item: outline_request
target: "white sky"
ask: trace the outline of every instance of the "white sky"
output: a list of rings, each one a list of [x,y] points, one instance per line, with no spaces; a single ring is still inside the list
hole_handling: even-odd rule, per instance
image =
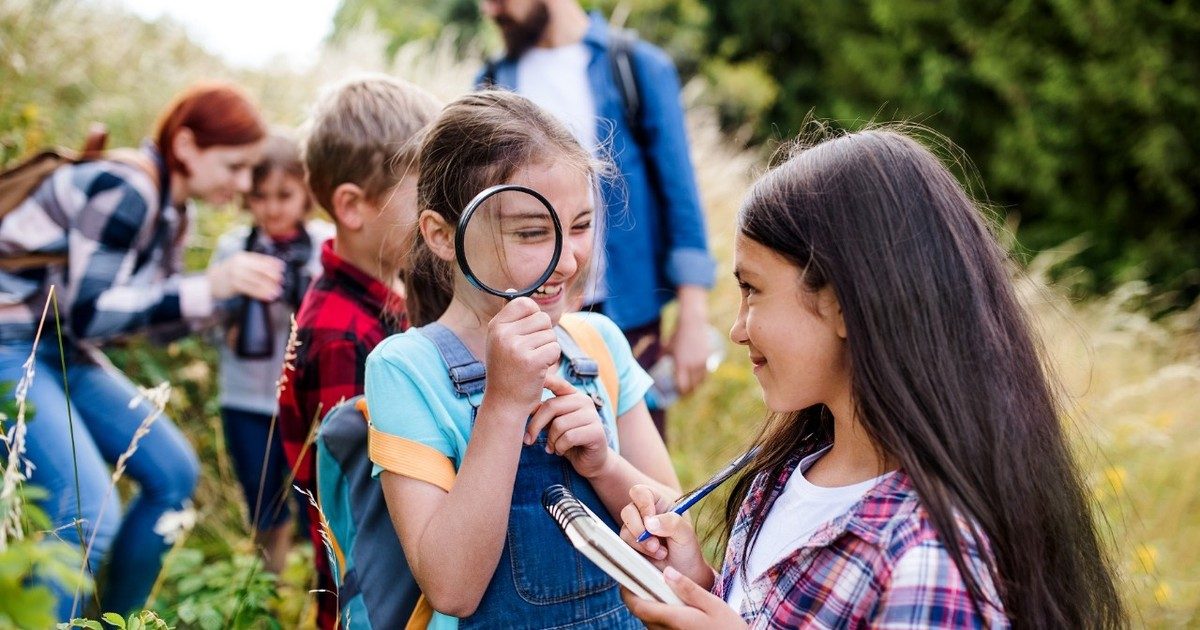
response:
[[[134,13],[151,21],[165,14],[183,25],[190,37],[208,50],[237,66],[259,68],[281,55],[295,67],[302,68],[314,61],[321,42],[332,29],[332,18],[339,0],[118,0]]]

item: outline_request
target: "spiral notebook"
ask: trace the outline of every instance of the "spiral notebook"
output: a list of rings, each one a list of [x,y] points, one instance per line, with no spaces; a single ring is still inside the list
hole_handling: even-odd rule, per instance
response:
[[[542,495],[542,504],[558,524],[568,539],[577,550],[623,586],[641,598],[671,604],[683,604],[666,583],[660,571],[614,532],[585,505],[563,486],[555,484],[547,488]]]

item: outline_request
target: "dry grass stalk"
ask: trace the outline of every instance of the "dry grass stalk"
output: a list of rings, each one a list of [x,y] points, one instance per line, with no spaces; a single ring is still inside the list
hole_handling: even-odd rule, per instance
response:
[[[136,453],[141,439],[148,434],[151,426],[164,412],[171,395],[170,383],[164,382],[153,388],[139,388],[139,394],[129,401],[129,408],[133,409],[143,400],[149,401],[154,407],[139,425],[126,449],[118,458],[99,511],[96,516],[96,523],[101,521],[111,496],[116,490],[116,485],[123,475],[127,461]],[[88,564],[86,560],[91,555],[98,531],[94,527],[85,548],[80,569],[80,577],[81,583],[87,574]],[[75,590],[75,607],[79,604],[80,590]],[[167,542],[175,542],[173,537]]]
[[[21,497],[18,491],[22,483],[31,475],[33,466],[24,456],[25,450],[26,418],[28,390],[32,383],[35,375],[36,355],[50,306],[55,297],[55,286],[51,286],[42,312],[29,356],[23,365],[22,376],[14,388],[14,395],[18,410],[13,426],[8,432],[0,435],[0,440],[6,443],[8,456],[0,486],[0,505],[10,505],[5,513],[0,515],[0,551],[5,551],[10,536],[17,541],[25,538],[21,519]]]

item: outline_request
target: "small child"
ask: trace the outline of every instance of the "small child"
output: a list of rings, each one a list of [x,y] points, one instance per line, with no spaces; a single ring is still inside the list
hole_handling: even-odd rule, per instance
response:
[[[290,317],[297,309],[311,277],[318,271],[320,244],[332,235],[332,225],[320,220],[306,221],[314,208],[304,178],[297,143],[278,132],[268,138],[261,158],[251,172],[252,185],[244,203],[253,218],[253,226],[237,228],[219,237],[211,263],[215,266],[240,251],[250,251],[274,256],[286,264],[280,297],[269,305],[243,296],[226,301],[223,330],[226,343],[220,343],[220,405],[226,443],[247,503],[254,538],[268,570],[277,574],[282,570],[291,541],[288,477],[280,436],[274,424],[277,413],[276,390],[290,328]]]
[[[403,286],[396,271],[405,269],[405,227],[415,222],[416,173],[409,172],[416,153],[414,139],[436,115],[440,105],[434,97],[414,85],[382,75],[352,78],[323,92],[307,125],[303,151],[308,182],[316,201],[333,217],[337,234],[319,250],[322,273],[304,299],[297,315],[295,356],[285,365],[279,419],[285,455],[295,474],[295,484],[316,497],[314,426],[338,403],[363,393],[364,364],[370,351],[388,335],[406,328]],[[317,625],[330,630],[338,623],[338,594],[316,507],[307,506],[317,574]]]
[[[679,492],[665,446],[642,399],[652,380],[636,362],[624,337],[612,321],[596,312],[571,315],[601,341],[588,359],[613,365],[606,382],[582,367],[583,331],[569,332],[558,327],[582,288],[595,242],[597,164],[560,122],[527,99],[509,92],[489,91],[464,96],[447,106],[428,132],[419,157],[419,232],[408,281],[410,314],[420,327],[391,337],[378,346],[367,361],[366,397],[372,422],[371,458],[377,465],[384,496],[410,566],[426,600],[409,625],[428,619],[429,627],[541,628],[546,627],[642,628],[620,601],[616,583],[572,548],[540,505],[541,493],[552,483],[566,484],[615,530],[615,517],[634,483],[650,484],[671,497]],[[454,262],[457,222],[468,203],[479,191],[508,182],[542,192],[558,212],[563,236],[559,263],[532,296],[507,301],[475,289]],[[465,239],[466,254],[475,260],[509,262],[515,277],[539,277],[553,226],[548,218],[505,203],[503,240]]]
[[[745,348],[771,417],[755,439],[760,452],[734,484],[725,511],[725,562],[718,575],[707,565],[691,524],[651,488],[634,487],[624,511],[623,537],[655,562],[685,605],[673,606],[624,595],[632,612],[653,628],[918,628],[935,627],[1104,628],[1125,626],[1122,608],[1036,343],[1012,286],[1003,251],[962,186],[932,152],[901,131],[871,130],[838,136],[799,150],[755,184],[738,214],[734,262],[742,299],[729,337]],[[655,535],[643,543],[634,540],[646,530]]]

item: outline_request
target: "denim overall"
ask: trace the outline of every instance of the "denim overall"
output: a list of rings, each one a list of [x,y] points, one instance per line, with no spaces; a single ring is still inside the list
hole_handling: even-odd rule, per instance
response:
[[[534,444],[522,447],[510,508],[505,546],[495,572],[474,615],[459,620],[459,628],[501,628],[509,630],[544,628],[643,628],[622,603],[616,582],[574,549],[541,504],[542,490],[553,484],[563,484],[616,532],[617,526],[591,485],[561,456],[545,453],[547,439],[544,430]],[[450,378],[458,395],[467,398],[472,407],[473,421],[483,395],[486,373],[485,368],[449,329],[435,322],[420,329],[421,333],[434,342],[448,367]],[[574,341],[559,327],[558,340],[568,364],[568,381],[597,400],[597,363],[585,355]],[[616,447],[615,437],[605,426],[610,446]],[[602,407],[599,413],[611,415],[612,411]]]

